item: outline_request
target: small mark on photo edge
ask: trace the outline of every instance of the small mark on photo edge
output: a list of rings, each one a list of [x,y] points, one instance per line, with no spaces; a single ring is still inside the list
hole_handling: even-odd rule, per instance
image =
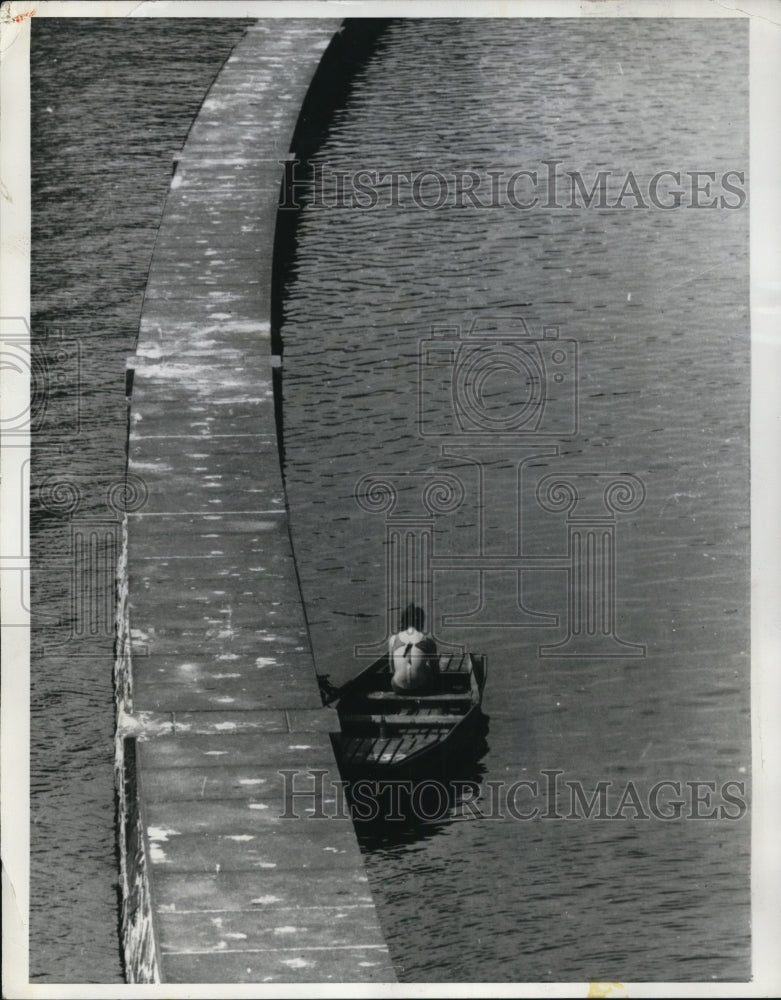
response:
[[[627,998],[629,995],[623,983],[617,982],[590,982],[587,996],[588,1000],[607,1000],[607,998]]]
[[[12,21],[17,24],[22,23],[22,22],[35,16],[38,11],[34,8],[12,17],[7,15],[1,19],[6,22]]]

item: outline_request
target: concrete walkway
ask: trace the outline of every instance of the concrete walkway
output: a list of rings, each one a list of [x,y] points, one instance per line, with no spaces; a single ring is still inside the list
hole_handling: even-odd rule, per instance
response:
[[[136,780],[148,856],[153,930],[162,982],[305,982],[395,980],[349,818],[309,819],[314,800],[295,803],[298,820],[280,818],[286,806],[280,769],[325,769],[328,781],[339,777],[328,734],[335,714],[321,706],[290,546],[275,435],[269,321],[273,237],[282,167],[306,88],[339,22],[311,19],[262,21],[249,28],[209,93],[178,160],[149,275],[134,370],[129,447],[130,489],[142,479],[149,497],[139,496],[128,518],[129,616],[132,641],[132,715],[123,723],[136,738]],[[334,810],[326,788],[325,810]]]

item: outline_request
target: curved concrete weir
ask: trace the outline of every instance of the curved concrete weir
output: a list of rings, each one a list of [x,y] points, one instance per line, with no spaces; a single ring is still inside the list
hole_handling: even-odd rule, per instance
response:
[[[297,819],[285,819],[282,769],[325,769],[327,782],[339,778],[328,734],[334,714],[322,708],[291,553],[277,450],[269,337],[272,253],[282,167],[307,86],[339,22],[328,20],[269,20],[251,25],[216,80],[179,155],[151,266],[141,321],[130,405],[126,548],[120,562],[117,674],[118,715],[117,754],[126,964],[130,981],[199,982],[393,981],[394,977],[349,817],[314,820],[307,815],[317,799],[296,799]]]

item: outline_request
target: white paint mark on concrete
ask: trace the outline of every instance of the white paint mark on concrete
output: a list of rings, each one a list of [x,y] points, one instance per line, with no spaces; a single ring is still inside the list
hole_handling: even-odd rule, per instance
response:
[[[155,343],[145,343],[138,346],[136,350],[136,357],[159,359],[162,355],[162,351],[160,345]]]
[[[283,959],[281,963],[293,968],[300,969],[308,967],[315,963],[299,958],[292,958],[290,959]]]
[[[130,471],[171,472],[172,468],[169,464],[160,460],[153,462],[142,462],[131,458],[129,465]]]
[[[181,835],[180,832],[173,829],[168,829],[161,827],[151,826],[147,828],[147,834],[150,841],[168,842],[169,837]]]

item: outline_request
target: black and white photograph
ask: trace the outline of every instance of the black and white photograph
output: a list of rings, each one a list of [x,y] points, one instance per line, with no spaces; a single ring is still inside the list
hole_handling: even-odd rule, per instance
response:
[[[0,40],[2,200],[1,319],[3,730],[3,997],[20,997],[295,996],[775,996],[781,985],[779,958],[779,469],[781,4],[692,2],[310,3],[3,3]]]

